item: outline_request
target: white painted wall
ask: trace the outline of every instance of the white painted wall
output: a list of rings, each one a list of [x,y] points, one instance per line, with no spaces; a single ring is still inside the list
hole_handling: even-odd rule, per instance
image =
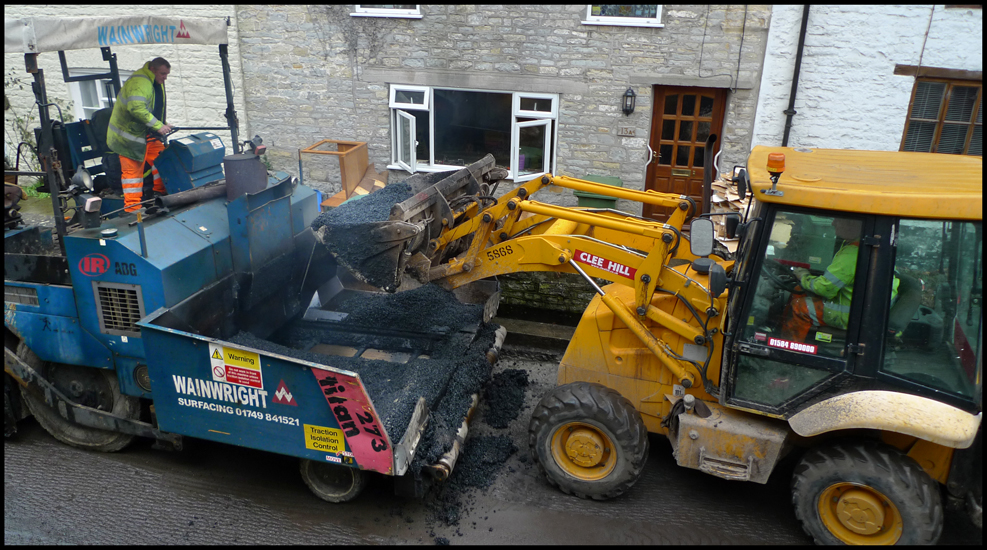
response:
[[[134,71],[153,58],[159,56],[166,58],[172,66],[166,85],[168,97],[168,123],[180,126],[226,126],[226,100],[218,46],[137,45],[111,47],[121,70]],[[241,140],[248,139],[243,94],[235,7],[231,5],[195,5],[165,6],[155,5],[140,5],[141,13],[175,17],[218,18],[230,17],[231,25],[228,29],[229,45],[229,58],[234,86],[234,101],[240,121]],[[31,90],[32,76],[24,71],[24,54],[4,54],[5,94],[13,109],[5,112],[5,151],[13,157],[18,138],[9,131],[16,112],[18,116],[33,115],[36,126],[37,110]],[[6,5],[3,16],[10,18],[37,16],[107,16],[128,14],[134,7],[79,5]],[[57,99],[67,104],[71,99],[68,85],[63,82],[58,53],[39,53],[38,62],[44,73],[49,99]],[[96,68],[108,70],[108,63],[103,60],[98,49],[65,52],[70,68]],[[231,154],[232,144],[228,131],[218,132]],[[63,112],[67,123],[76,120],[74,109],[68,109]],[[11,78],[20,79],[20,84],[11,84]],[[51,109],[52,116],[57,118],[57,110]]]
[[[919,65],[933,67],[982,71],[982,10],[923,6],[812,5],[810,12],[789,146],[856,149],[899,150],[915,77],[893,75],[895,64]],[[752,145],[781,145],[788,105],[803,7],[799,5],[778,5],[773,8],[753,135]],[[929,31],[923,54],[923,43],[927,27]]]

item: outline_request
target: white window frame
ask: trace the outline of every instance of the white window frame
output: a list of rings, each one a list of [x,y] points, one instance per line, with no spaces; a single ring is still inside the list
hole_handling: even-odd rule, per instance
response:
[[[73,104],[73,112],[77,120],[83,120],[88,118],[85,114],[81,87],[83,83],[95,83],[96,90],[100,103],[100,109],[110,107],[110,99],[106,95],[105,83],[111,79],[103,79],[93,81],[84,81],[68,82],[69,89]],[[69,70],[70,77],[103,74],[107,72],[106,68],[97,69],[85,68],[74,68]],[[119,71],[119,75],[122,83],[133,74],[129,71]],[[117,100],[114,96],[113,101]]]
[[[514,94],[513,101],[513,113],[515,117],[534,118],[557,118],[558,110],[558,96],[555,94],[542,94],[534,93],[520,92]],[[534,111],[522,110],[520,105],[521,99],[543,99],[551,101],[551,111]]]
[[[661,23],[662,5],[656,5],[656,18],[600,16],[596,16],[592,15],[592,5],[587,5],[586,14],[586,19],[580,22],[584,25],[599,25],[620,26],[641,27],[662,28],[665,26]]]
[[[549,153],[545,155],[546,172],[550,172],[555,167],[558,138],[558,115],[561,96],[557,94],[462,88],[418,86],[391,83],[389,97],[391,136],[391,163],[386,168],[394,170],[404,170],[413,174],[417,172],[437,172],[464,168],[457,165],[435,164],[435,141],[433,101],[433,93],[435,89],[444,89],[468,92],[495,93],[512,93],[511,149],[510,171],[506,179],[514,179],[517,173],[517,157],[519,153],[518,134],[518,126],[542,124],[548,120],[547,142],[546,149]],[[400,128],[398,118],[412,117],[409,113],[401,113],[408,110],[427,111],[429,124],[428,163],[417,163],[417,154],[413,155],[414,167],[400,160],[398,136]],[[520,98],[530,98],[550,100],[552,104],[550,111],[528,111],[520,109]],[[398,90],[425,92],[425,105],[401,103],[394,101]],[[540,120],[520,122],[518,118],[532,118]]]
[[[365,7],[360,5],[354,5],[354,11],[349,15],[353,17],[377,17],[394,18],[421,19],[423,16],[420,11],[420,5],[416,5],[414,9],[385,9],[369,7]]]
[[[409,110],[429,110],[431,95],[429,87],[422,86],[400,85],[392,85],[390,89],[389,104],[390,108]],[[424,95],[424,104],[419,104],[398,102],[395,97],[399,91],[414,92],[422,92]]]
[[[417,135],[416,120],[414,116],[402,110],[396,110],[395,152],[395,163],[403,169],[413,174],[417,171]],[[410,152],[410,158],[407,162],[400,156],[403,149],[403,144],[402,121],[409,125],[411,143],[409,148]]]
[[[550,145],[552,141],[552,119],[544,118],[544,119],[522,122],[515,122],[512,126],[512,143],[511,166],[512,178],[516,181],[523,177],[526,182],[546,174],[550,171],[552,152]],[[519,161],[520,151],[519,135],[522,128],[531,127],[544,125],[545,129],[543,164],[541,172],[520,175],[520,165]]]

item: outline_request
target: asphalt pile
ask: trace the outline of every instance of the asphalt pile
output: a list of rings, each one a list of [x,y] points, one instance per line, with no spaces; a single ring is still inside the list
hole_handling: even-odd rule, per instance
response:
[[[336,309],[349,314],[336,329],[321,323],[297,322],[290,324],[265,340],[243,330],[231,339],[232,343],[357,373],[360,377],[390,439],[396,444],[405,433],[419,398],[424,397],[431,414],[428,426],[416,452],[412,468],[419,477],[421,467],[434,463],[451,448],[456,431],[466,417],[473,395],[482,392],[484,384],[490,379],[492,366],[486,357],[498,325],[482,324],[482,305],[461,304],[451,292],[432,285],[426,285],[416,289],[395,294],[362,295],[341,302]],[[307,351],[317,344],[350,346],[386,348],[395,339],[386,335],[387,331],[400,331],[403,340],[428,351],[402,363],[356,357],[333,356]],[[422,337],[418,344],[410,333],[419,333]],[[352,339],[355,334],[363,339],[357,344]]]
[[[511,421],[516,419],[523,405],[525,392],[529,382],[527,371],[519,369],[508,369],[494,375],[485,388],[484,396],[485,410],[484,421],[492,427],[500,429],[508,428]]]
[[[397,288],[400,275],[397,271],[397,255],[401,252],[393,250],[404,245],[399,242],[378,243],[370,233],[379,223],[388,221],[391,209],[395,204],[405,201],[413,195],[411,186],[404,182],[397,182],[356,200],[351,200],[333,209],[323,212],[312,222],[311,227],[336,260],[366,283],[391,292]]]

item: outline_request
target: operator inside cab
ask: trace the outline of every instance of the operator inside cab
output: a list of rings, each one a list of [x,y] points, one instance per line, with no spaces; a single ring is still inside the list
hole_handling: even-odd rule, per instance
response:
[[[145,187],[153,188],[154,193],[160,195],[166,194],[166,189],[153,163],[164,148],[160,137],[171,133],[172,127],[166,123],[166,97],[164,84],[170,72],[170,62],[158,56],[136,71],[123,85],[115,103],[107,130],[107,147],[119,155],[122,172],[121,180],[124,197],[125,211],[132,212],[138,210],[142,201],[150,199],[150,190],[145,191]]]
[[[844,218],[833,218],[831,224],[835,231],[837,248],[832,260],[821,274],[815,275],[805,267],[794,267],[792,271],[798,284],[784,311],[780,335],[783,339],[804,342],[811,330],[826,327],[846,330],[848,323],[862,225],[860,220]],[[897,297],[899,279],[894,277],[891,295],[892,305]]]

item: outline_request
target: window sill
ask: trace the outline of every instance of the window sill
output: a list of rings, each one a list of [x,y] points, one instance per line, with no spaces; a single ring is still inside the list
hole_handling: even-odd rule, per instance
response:
[[[369,17],[392,18],[417,19],[422,19],[424,15],[420,14],[383,14],[361,13],[350,13],[349,15],[352,17]]]
[[[665,24],[657,23],[635,22],[613,22],[591,21],[581,21],[581,24],[586,25],[614,26],[637,27],[663,28]]]

